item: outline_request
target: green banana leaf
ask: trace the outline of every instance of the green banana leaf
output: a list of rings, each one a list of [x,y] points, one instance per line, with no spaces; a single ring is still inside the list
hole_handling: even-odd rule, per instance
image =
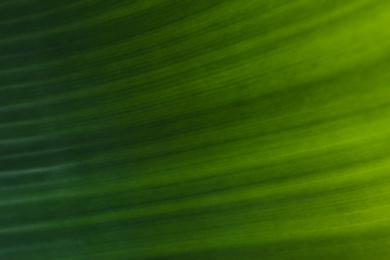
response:
[[[390,2],[386,0],[194,0],[61,1],[45,0],[2,0],[0,4],[0,260],[105,259],[200,259],[319,259],[388,260],[390,255]]]

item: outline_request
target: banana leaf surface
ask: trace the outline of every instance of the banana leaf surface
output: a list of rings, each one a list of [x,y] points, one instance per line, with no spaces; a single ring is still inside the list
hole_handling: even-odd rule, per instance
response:
[[[125,1],[81,0],[1,0],[0,5],[0,260],[163,259],[224,259],[299,259],[390,260],[390,1],[386,0],[129,0]]]

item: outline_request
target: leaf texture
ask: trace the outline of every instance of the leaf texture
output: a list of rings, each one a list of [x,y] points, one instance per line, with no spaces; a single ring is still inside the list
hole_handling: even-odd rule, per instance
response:
[[[0,3],[0,260],[70,259],[315,259],[390,259],[390,154],[390,2],[382,0],[309,1],[305,0],[207,0],[82,1],[14,0]]]

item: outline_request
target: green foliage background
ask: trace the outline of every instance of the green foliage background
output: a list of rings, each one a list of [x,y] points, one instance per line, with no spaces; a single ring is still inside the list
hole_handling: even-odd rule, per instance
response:
[[[194,0],[63,1],[43,0],[2,0],[0,4],[0,260],[63,259],[346,259],[390,259],[390,145],[390,2],[386,0]]]

